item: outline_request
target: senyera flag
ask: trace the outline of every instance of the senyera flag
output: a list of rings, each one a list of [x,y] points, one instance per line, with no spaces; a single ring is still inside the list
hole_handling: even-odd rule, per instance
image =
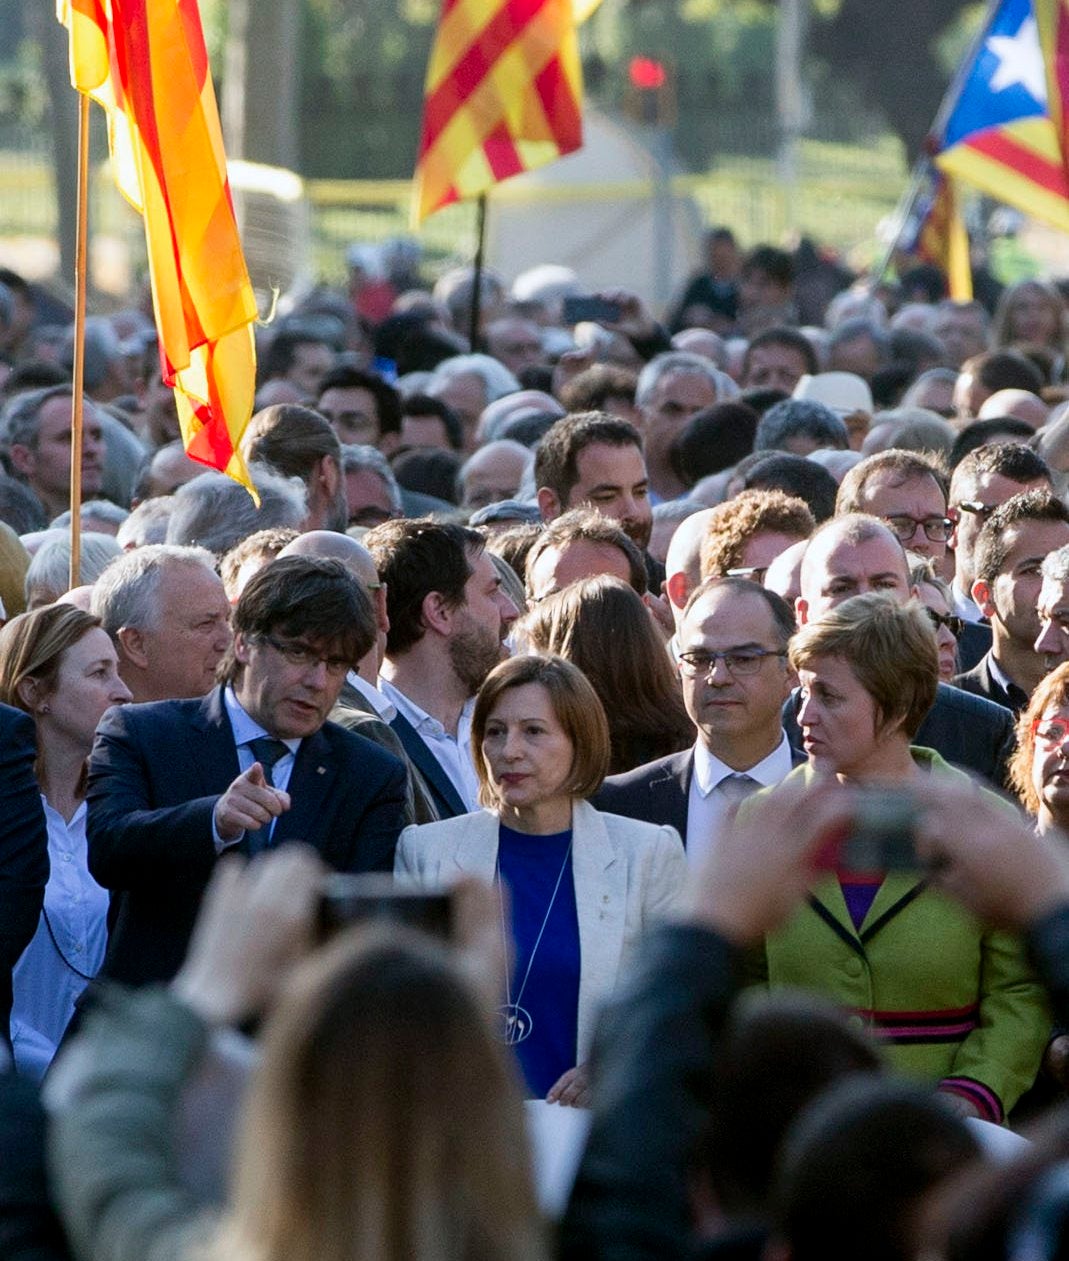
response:
[[[426,77],[423,125],[415,177],[413,216],[417,223],[447,204],[479,196],[501,180],[546,164],[582,146],[582,79],[576,28],[596,8],[599,0],[444,0]]]
[[[57,0],[57,15],[69,32],[72,85],[106,109],[112,159],[119,190],[143,217],[163,379],[174,390],[184,444],[190,457],[224,472],[253,490],[238,444],[251,415],[255,388],[254,322],[258,312],[243,255],[227,177],[221,129],[196,0]]]
[[[1069,173],[1063,105],[1069,95],[1069,17],[1063,0],[1000,0],[993,7],[969,62],[961,67],[956,86],[931,140],[935,161],[944,172],[969,183],[996,199],[1063,231],[1069,231]]]

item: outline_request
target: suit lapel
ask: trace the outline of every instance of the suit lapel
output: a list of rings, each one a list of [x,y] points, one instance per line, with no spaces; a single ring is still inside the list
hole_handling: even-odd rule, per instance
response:
[[[455,787],[431,751],[413,726],[402,714],[398,713],[391,724],[413,763],[420,771],[431,790],[444,806],[443,816],[467,814],[467,807],[460,797]]]
[[[689,792],[693,769],[693,750],[688,750],[671,758],[660,774],[650,780],[648,786],[651,802],[651,818],[663,820],[676,828],[685,844],[688,818]]]
[[[192,718],[193,738],[189,740],[191,762],[196,768],[198,781],[214,791],[223,792],[237,777],[240,772],[233,732],[222,698],[222,688],[217,687],[205,696]]]
[[[279,817],[272,836],[272,845],[276,846],[286,841],[298,841],[316,846],[323,837],[324,820],[321,813],[323,801],[329,798],[338,770],[332,746],[320,729],[313,735],[302,740],[290,777],[288,789],[291,800],[291,809]]]
[[[623,947],[626,907],[626,864],[620,861],[601,815],[585,801],[575,801],[572,814],[573,837],[572,862],[580,942],[581,963],[578,1011],[579,1015],[578,1046],[589,1046],[597,1011],[596,996],[610,993],[614,988]]]
[[[456,870],[446,873],[454,879],[458,873],[475,876],[490,884],[496,877],[500,821],[496,814],[488,810],[482,810],[477,813],[464,815],[452,824],[458,832],[451,857]]]
[[[886,875],[861,926],[860,934],[862,941],[867,942],[888,922],[895,917],[927,887],[927,881],[907,872],[891,872]]]

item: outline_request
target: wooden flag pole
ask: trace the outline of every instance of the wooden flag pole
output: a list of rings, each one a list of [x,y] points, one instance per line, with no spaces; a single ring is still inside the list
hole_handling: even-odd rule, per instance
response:
[[[75,312],[70,473],[71,549],[69,585],[72,589],[80,584],[81,514],[83,428],[84,352],[87,279],[88,182],[90,99],[86,93],[79,93],[79,109],[75,283]]]
[[[477,235],[473,272],[473,287],[469,333],[470,348],[473,354],[479,350],[479,333],[481,318],[481,286],[484,263],[484,251],[487,197],[484,192],[477,199],[476,231]]]

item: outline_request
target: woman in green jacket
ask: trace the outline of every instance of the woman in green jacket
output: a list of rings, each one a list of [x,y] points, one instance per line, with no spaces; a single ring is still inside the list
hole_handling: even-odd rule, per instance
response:
[[[863,852],[865,820],[909,837],[909,788],[928,776],[961,777],[932,750],[912,746],[910,741],[937,695],[938,652],[930,620],[916,602],[901,607],[885,596],[869,594],[845,601],[802,629],[791,641],[790,658],[802,684],[799,720],[809,761],[789,778],[833,775],[858,794],[854,833],[827,860],[827,873],[813,884],[807,900],[782,929],[765,940],[764,959],[769,983],[815,989],[839,1002],[873,1033],[897,1071],[935,1083],[963,1114],[1000,1122],[1034,1079],[1050,1029],[1043,992],[1030,973],[1019,940],[1009,933],[990,931],[935,889],[904,847],[878,843]]]

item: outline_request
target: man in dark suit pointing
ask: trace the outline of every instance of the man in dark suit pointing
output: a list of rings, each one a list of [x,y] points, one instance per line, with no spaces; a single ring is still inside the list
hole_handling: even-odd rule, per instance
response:
[[[250,580],[234,612],[234,644],[220,667],[223,684],[201,699],[124,706],[109,710],[100,724],[91,760],[87,795],[89,864],[93,876],[113,893],[114,922],[102,974],[134,985],[171,978],[183,958],[200,900],[218,855],[232,849],[251,855],[290,840],[312,845],[330,867],[347,872],[390,871],[405,804],[405,769],[395,757],[368,741],[326,721],[349,669],[369,650],[369,620],[360,617],[360,595],[353,578],[338,561],[293,557],[272,562]]]

